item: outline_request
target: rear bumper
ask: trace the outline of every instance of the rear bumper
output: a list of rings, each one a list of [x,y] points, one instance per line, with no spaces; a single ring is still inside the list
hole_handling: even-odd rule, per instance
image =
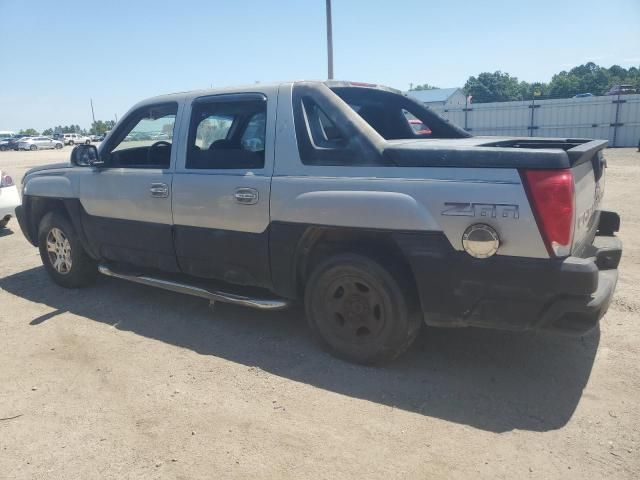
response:
[[[569,257],[562,259],[529,259],[496,256],[489,259],[473,259],[465,253],[449,253],[435,263],[433,256],[417,255],[410,259],[416,281],[426,323],[437,326],[474,326],[513,330],[548,330],[565,333],[582,334],[595,327],[606,312],[613,296],[618,276],[617,270],[622,251],[622,244],[609,227],[619,221],[615,213],[603,212],[599,234],[585,251],[585,258]]]
[[[598,271],[598,287],[591,295],[580,297],[570,297],[557,299],[546,309],[541,318],[539,325],[541,329],[567,333],[582,334],[594,328],[607,311],[617,283],[618,273],[617,269]]]

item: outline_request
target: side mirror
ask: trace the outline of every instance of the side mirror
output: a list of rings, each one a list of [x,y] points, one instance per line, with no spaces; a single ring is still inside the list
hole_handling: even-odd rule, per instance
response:
[[[70,162],[74,165],[79,166],[88,166],[99,167],[104,165],[104,161],[100,161],[98,151],[95,145],[88,144],[79,144],[72,149]]]

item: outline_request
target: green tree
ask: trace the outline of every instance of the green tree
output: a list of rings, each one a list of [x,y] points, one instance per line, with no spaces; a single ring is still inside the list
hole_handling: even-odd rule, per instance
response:
[[[48,128],[48,129],[43,130],[42,135],[47,136],[52,136],[54,134],[54,130],[52,128]]]
[[[26,129],[20,130],[19,135],[34,136],[35,136],[39,135],[38,131],[32,128],[30,128]]]
[[[497,71],[493,73],[487,72],[480,73],[477,77],[472,76],[468,79],[463,89],[467,95],[472,95],[474,103],[499,102],[517,100],[522,100],[522,88],[516,77],[512,77],[507,73]]]
[[[614,65],[608,68],[599,66],[592,62],[574,67],[568,71],[562,71],[554,75],[549,83],[539,82],[528,83],[524,81],[518,82],[517,78],[499,71],[493,73],[485,72],[478,75],[469,77],[464,88],[466,93],[473,96],[474,103],[516,100],[528,100],[534,98],[568,98],[580,93],[591,93],[595,95],[604,95],[613,85],[627,84],[631,85],[640,91],[640,69],[636,67],[625,68],[618,65]]]
[[[440,87],[433,86],[429,84],[425,83],[426,84],[418,85],[414,87],[412,83],[410,86],[410,90],[413,91],[417,91],[428,90],[437,89]]]
[[[103,120],[98,120],[94,122],[93,121],[90,131],[91,134],[101,135],[112,129],[116,123],[112,120],[102,121]]]

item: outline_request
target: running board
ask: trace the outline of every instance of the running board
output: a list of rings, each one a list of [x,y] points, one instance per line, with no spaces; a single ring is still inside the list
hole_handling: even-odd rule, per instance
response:
[[[118,273],[113,271],[108,267],[104,265],[99,265],[98,269],[101,274],[108,276],[126,280],[179,293],[186,294],[203,298],[208,299],[212,305],[216,302],[222,302],[263,310],[282,310],[290,307],[290,301],[282,299],[266,299],[247,297],[235,294],[218,291],[211,291],[198,287],[186,284],[158,278],[151,277],[146,275],[133,275]]]

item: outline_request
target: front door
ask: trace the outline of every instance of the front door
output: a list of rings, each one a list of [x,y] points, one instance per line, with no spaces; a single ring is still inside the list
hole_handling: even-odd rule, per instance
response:
[[[105,162],[103,167],[91,169],[87,168],[80,178],[80,201],[83,208],[83,228],[94,251],[98,252],[103,259],[169,271],[178,271],[173,247],[171,201],[173,131],[178,111],[178,103],[167,103],[144,107],[132,112],[121,124],[108,143],[101,148],[100,159]],[[165,140],[155,140],[161,133],[167,134]]]
[[[187,141],[178,158],[173,183],[173,210],[175,247],[180,268],[183,272],[193,275],[224,280],[233,283],[266,287],[270,287],[270,275],[268,250],[269,204],[271,175],[273,168],[275,98],[261,93],[217,95],[195,99],[192,105]]]

